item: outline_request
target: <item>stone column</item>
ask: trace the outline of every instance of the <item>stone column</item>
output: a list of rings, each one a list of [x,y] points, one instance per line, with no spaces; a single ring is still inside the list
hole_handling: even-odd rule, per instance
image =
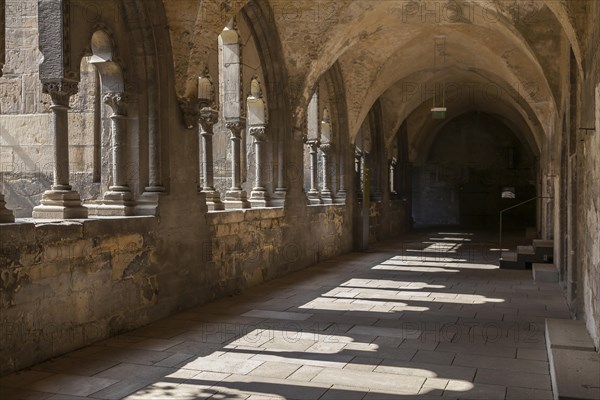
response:
[[[245,121],[241,118],[237,121],[226,122],[226,126],[231,132],[231,148],[232,186],[226,193],[224,204],[226,209],[231,209],[250,208],[250,203],[248,202],[246,192],[242,190],[241,183],[241,133],[245,127]]]
[[[213,129],[214,124],[218,121],[218,112],[209,107],[205,107],[200,110],[199,119],[201,143],[202,163],[201,167],[204,179],[201,191],[205,194],[207,206],[209,210],[222,210],[225,208],[220,196],[219,192],[215,190],[214,183],[213,156],[213,138],[214,134]]]
[[[331,158],[333,151],[334,147],[332,143],[327,142],[320,144],[320,148],[322,153],[323,173],[323,179],[321,193],[321,198],[324,204],[332,204],[334,199],[333,194],[331,190]]]
[[[121,92],[107,93],[103,96],[103,102],[109,106],[113,111],[110,116],[111,122],[112,167],[112,184],[104,195],[103,200],[103,205],[98,211],[100,215],[132,215],[134,203],[132,194],[128,185],[127,176],[127,153],[126,149],[127,143],[127,128],[126,113],[127,99],[125,94]]]
[[[310,188],[307,194],[308,199],[310,204],[323,204],[321,197],[317,187],[318,183],[318,157],[319,139],[308,139],[307,142],[307,146],[309,150],[310,164]]]
[[[148,185],[144,190],[147,192],[162,192],[165,190],[162,184],[160,156],[161,156],[160,147],[160,132],[158,116],[157,117],[158,112],[156,108],[154,96],[150,95],[148,100],[149,102],[149,112],[150,114],[148,132],[148,148],[149,164]]]
[[[345,187],[346,185],[345,164],[346,160],[344,152],[344,147],[338,152],[339,156],[339,190],[337,194],[336,199],[339,203],[345,203],[347,192]]]
[[[0,0],[0,78],[2,75],[2,69],[4,65],[5,61],[5,0]],[[5,206],[4,196],[0,187],[0,223],[7,223],[14,222],[14,216],[12,211],[8,210]]]
[[[397,172],[396,174],[397,166],[398,164],[396,160],[392,159],[389,163],[389,183],[390,195],[393,196],[397,196],[398,192],[397,181]]]
[[[113,164],[112,162],[113,184],[109,189],[117,192],[130,192],[127,181],[126,164],[126,111],[126,106],[127,100],[124,93],[106,93],[103,98],[103,102],[109,106],[113,112],[110,116],[111,122],[111,132],[112,152]]]
[[[355,171],[356,178],[355,176],[355,192],[358,194],[362,193],[362,155],[361,153],[357,148],[354,155]]]
[[[255,126],[250,129],[249,133],[254,139],[255,153],[256,157],[255,164],[255,183],[250,196],[250,202],[253,207],[267,207],[269,197],[265,182],[265,173],[264,169],[265,165],[265,161],[264,146],[268,139],[265,126]]]
[[[5,63],[5,0],[0,0],[0,78],[2,75],[2,70]]]
[[[269,199],[269,195],[265,184],[264,169],[267,162],[264,148],[268,138],[266,134],[266,104],[262,97],[262,92],[260,82],[256,76],[251,80],[250,93],[246,101],[247,107],[247,123],[249,127],[249,135],[254,138],[255,154],[255,181],[254,186],[251,192],[250,200],[251,206],[262,207],[267,207]]]
[[[162,182],[161,163],[161,145],[160,132],[161,132],[156,101],[156,94],[150,90],[148,97],[148,109],[149,113],[148,124],[148,181],[143,193],[135,200],[135,215],[157,215],[160,196],[165,190]]]
[[[286,179],[286,164],[285,166],[286,158],[286,144],[287,140],[285,132],[283,130],[279,130],[276,134],[276,143],[275,147],[277,154],[277,183],[271,201],[271,205],[276,206],[284,206],[287,192]],[[275,118],[279,118],[279,124],[275,125],[280,127],[285,125],[281,122],[282,118],[282,114],[278,116],[272,116]]]
[[[40,205],[33,208],[33,218],[44,219],[58,219],[87,218],[88,214],[87,208],[82,206],[79,194],[73,190],[69,182],[69,153],[68,130],[68,113],[70,97],[76,93],[78,84],[74,82],[61,80],[62,81],[47,82],[43,83],[43,92],[51,95],[52,104],[50,108],[51,112],[51,123],[54,151],[54,176],[52,188],[44,192]]]

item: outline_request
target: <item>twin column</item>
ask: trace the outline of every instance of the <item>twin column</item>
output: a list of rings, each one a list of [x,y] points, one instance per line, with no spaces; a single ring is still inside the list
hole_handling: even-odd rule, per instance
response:
[[[87,208],[82,206],[79,194],[72,190],[69,180],[69,153],[68,130],[68,118],[69,98],[77,92],[77,82],[61,80],[52,82],[43,82],[43,92],[51,96],[52,105],[50,106],[51,114],[51,124],[54,152],[54,180],[50,190],[45,191],[42,197],[41,204],[33,208],[33,217],[39,219],[55,219],[86,218],[88,214]]]

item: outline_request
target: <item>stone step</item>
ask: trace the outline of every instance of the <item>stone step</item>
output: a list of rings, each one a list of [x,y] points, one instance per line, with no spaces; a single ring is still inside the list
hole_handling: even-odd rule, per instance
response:
[[[554,241],[552,240],[535,239],[534,241],[533,239],[533,246],[537,248],[553,248],[554,246]]]
[[[528,263],[542,263],[546,262],[546,255],[542,252],[537,251],[533,246],[517,246],[517,251],[518,261]]]
[[[554,252],[554,244],[552,240],[534,240],[533,242],[533,246],[535,250],[536,255],[543,257],[549,258],[553,256]]]
[[[520,254],[534,255],[535,254],[535,250],[533,246],[517,246],[517,253]]]
[[[517,253],[513,252],[503,252],[500,261],[500,268],[505,269],[526,269],[527,267],[526,263],[519,260]]]
[[[533,280],[536,282],[544,282],[553,283],[558,282],[559,278],[559,272],[554,264],[544,263],[533,263],[532,266]]]
[[[595,351],[594,345],[586,329],[585,322],[580,320],[558,319],[553,319],[547,318],[545,322],[546,341],[548,348],[567,349],[586,351]]]
[[[561,319],[546,319],[546,341],[551,377],[552,387],[555,400],[596,400],[600,399],[600,355],[596,352],[592,341],[586,329],[584,321]]]

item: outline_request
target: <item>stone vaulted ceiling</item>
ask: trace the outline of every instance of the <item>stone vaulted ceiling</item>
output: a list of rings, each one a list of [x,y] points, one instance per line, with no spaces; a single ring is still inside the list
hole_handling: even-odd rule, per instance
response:
[[[584,66],[578,42],[585,32],[573,28],[575,20],[584,18],[585,9],[576,1],[548,0],[453,0],[401,1],[384,0],[354,1],[322,1],[306,0],[294,1],[256,0],[270,10],[279,38],[271,38],[280,41],[296,124],[300,126],[310,97],[319,78],[335,63],[339,64],[343,75],[350,139],[355,136],[373,103],[380,97],[387,106],[385,110],[391,134],[407,116],[430,99],[427,95],[405,100],[405,94],[396,85],[416,84],[420,86],[442,82],[458,85],[493,85],[509,95],[504,96],[496,112],[531,134],[527,141],[539,150],[545,137],[552,134],[555,117],[561,110],[565,94],[559,83],[567,68],[556,61],[567,59],[571,47],[577,61],[580,75]],[[217,37],[229,19],[243,7],[246,2],[230,1],[164,0],[172,40],[178,96],[193,95],[195,78],[204,66],[209,55],[217,50]],[[436,37],[444,37],[445,62],[434,67],[434,41]],[[483,99],[477,106],[483,109],[494,107]],[[457,108],[467,110],[470,106],[463,101]]]

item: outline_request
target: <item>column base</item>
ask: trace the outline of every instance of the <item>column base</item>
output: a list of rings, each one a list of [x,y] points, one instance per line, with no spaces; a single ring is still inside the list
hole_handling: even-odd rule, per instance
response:
[[[107,191],[103,197],[102,204],[99,204],[96,208],[96,215],[101,216],[128,216],[135,215],[135,204],[132,193],[129,191]]]
[[[35,219],[79,219],[88,217],[88,209],[82,205],[80,197],[76,191],[68,190],[47,190],[42,196],[41,204],[33,208],[32,217]]]
[[[333,195],[331,191],[321,191],[321,199],[323,204],[332,204],[334,203],[334,199]]]
[[[346,199],[347,193],[345,190],[340,190],[342,191],[338,191],[334,201],[335,204],[344,204],[346,203]]]
[[[164,192],[165,190],[166,189],[162,186],[148,186],[144,188],[144,193],[148,192],[157,193]]]
[[[285,201],[287,193],[287,188],[276,188],[270,199],[270,206],[275,207],[282,207],[285,205]]]
[[[255,190],[252,190],[251,193],[249,201],[250,201],[252,207],[268,207],[270,203],[269,199],[269,195],[267,191],[264,189],[259,189]]]
[[[307,196],[308,202],[310,205],[314,205],[323,204],[320,193],[317,191],[309,191],[308,193],[307,191]]]
[[[219,191],[214,190],[201,190],[201,192],[205,194],[206,202],[207,207],[209,211],[224,210],[225,206],[221,200]]]
[[[157,191],[146,191],[137,199],[135,207],[135,215],[143,215],[158,216],[158,210],[160,195],[161,192]]]
[[[247,195],[245,191],[239,190],[230,190],[226,192],[224,203],[226,210],[237,209],[243,209],[250,208],[251,206],[247,199]]]
[[[13,223],[15,220],[13,212],[5,207],[4,195],[0,194],[0,223]]]

